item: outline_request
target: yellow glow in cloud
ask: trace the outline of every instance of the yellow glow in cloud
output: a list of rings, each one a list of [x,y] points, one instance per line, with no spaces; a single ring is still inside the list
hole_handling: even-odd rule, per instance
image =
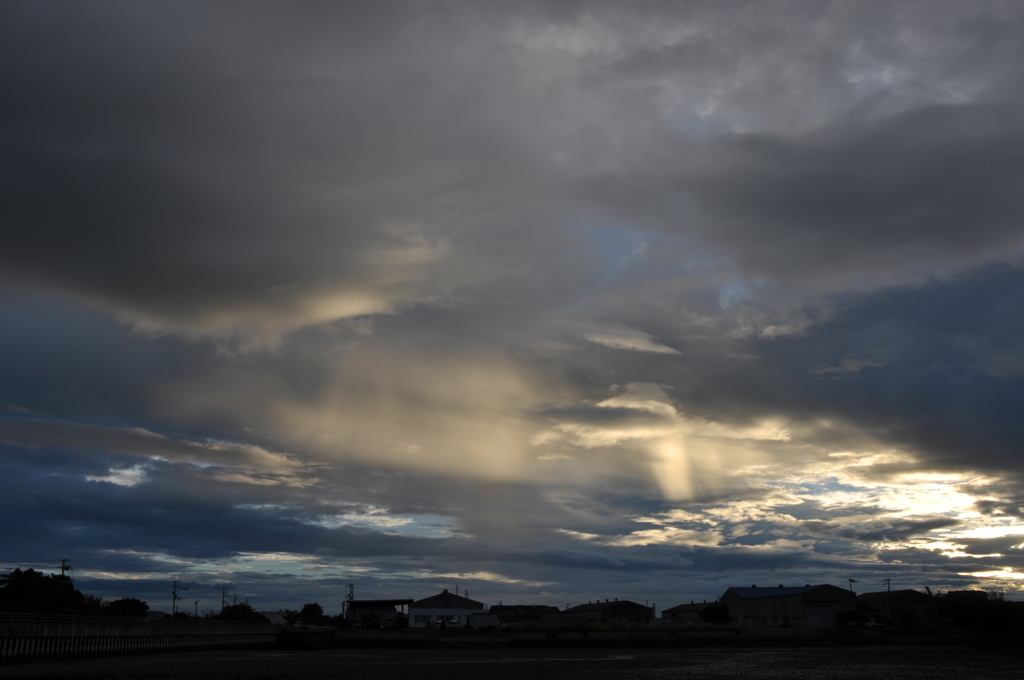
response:
[[[466,579],[479,580],[498,583],[520,585],[528,587],[540,587],[554,585],[550,582],[541,582],[510,578],[493,572],[479,571],[478,572],[458,573],[432,573],[420,576],[425,578]]]
[[[652,452],[651,468],[664,496],[669,499],[683,499],[692,496],[692,469],[682,442],[664,441],[654,446]]]
[[[1001,538],[1009,536],[1013,536],[1024,535],[1024,525],[1014,525],[1004,526],[996,525],[994,526],[983,526],[961,531],[953,531],[946,534],[949,538],[978,538],[982,539]]]
[[[693,497],[696,491],[694,481],[699,478],[703,487],[718,487],[726,469],[748,464],[761,455],[756,446],[760,441],[789,441],[791,434],[785,422],[775,417],[738,425],[686,417],[675,408],[664,387],[650,383],[635,382],[626,385],[621,393],[589,406],[590,414],[554,424],[531,439],[531,445],[540,446],[562,443],[585,449],[618,447],[633,454],[629,458],[645,460],[653,480],[667,499],[684,500]],[[606,423],[600,416],[601,409],[615,409],[612,421]]]
[[[676,355],[680,354],[677,350],[657,342],[648,334],[631,329],[608,329],[591,333],[585,335],[586,339],[592,342],[616,349]]]
[[[579,532],[568,530],[559,530],[559,532],[577,539],[608,546],[627,547],[651,545],[698,546],[714,547],[720,545],[723,540],[722,534],[716,531],[693,530],[670,526],[665,526],[654,529],[641,530],[620,536],[611,536]]]
[[[977,572],[967,573],[961,573],[962,576],[972,576],[978,578],[1017,580],[1024,580],[1024,573],[1016,572],[1011,569],[1013,568],[1005,568],[1004,570],[1000,571]]]

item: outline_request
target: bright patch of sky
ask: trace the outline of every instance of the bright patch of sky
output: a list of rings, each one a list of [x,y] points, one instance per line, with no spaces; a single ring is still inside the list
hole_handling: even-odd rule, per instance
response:
[[[99,482],[106,482],[122,486],[133,487],[147,480],[147,471],[143,465],[136,465],[128,468],[120,468],[112,469],[105,475],[89,475],[85,476],[86,481]]]
[[[454,522],[451,518],[434,515],[392,515],[383,510],[375,509],[366,513],[349,513],[338,515],[319,515],[309,523],[327,528],[353,527],[387,531],[405,535],[435,538],[452,537],[456,529]]]

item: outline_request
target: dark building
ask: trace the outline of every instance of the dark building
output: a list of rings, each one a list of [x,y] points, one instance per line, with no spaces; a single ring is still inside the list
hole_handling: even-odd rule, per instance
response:
[[[692,601],[688,604],[681,604],[674,607],[663,610],[661,617],[674,623],[702,623],[701,613],[707,608],[711,606],[715,606],[717,602],[707,603],[709,602],[696,603]]]
[[[626,600],[617,600],[598,602],[580,605],[565,610],[561,612],[560,620],[568,622],[628,622],[639,623],[646,622],[654,618],[654,608],[642,605]]]
[[[460,628],[468,626],[471,614],[483,612],[484,604],[445,590],[440,593],[414,602],[409,606],[410,622],[410,627],[414,628],[431,627],[437,625]]]
[[[376,628],[408,627],[408,613],[404,608],[414,602],[412,598],[405,599],[357,600],[347,600],[346,619],[353,627]]]
[[[558,620],[562,613],[557,607],[542,605],[504,605],[500,604],[490,606],[489,613],[497,615],[498,622],[502,624],[509,624],[542,622]]]
[[[894,624],[906,626],[922,625],[926,622],[935,621],[939,615],[938,602],[936,598],[914,590],[902,590],[865,593],[857,596],[858,608],[872,612],[876,615],[876,621],[890,625]]]
[[[851,591],[827,584],[798,587],[737,587],[729,588],[719,600],[729,609],[729,623],[751,627],[796,627],[827,628],[837,626],[839,612],[855,610],[857,604],[856,595]]]

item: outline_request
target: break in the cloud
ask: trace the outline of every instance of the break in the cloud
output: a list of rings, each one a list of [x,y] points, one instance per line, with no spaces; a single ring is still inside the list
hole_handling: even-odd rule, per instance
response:
[[[102,594],[162,598],[163,580],[178,575],[213,600],[225,582],[269,606],[339,601],[341,585],[355,582],[361,594],[419,594],[456,582],[487,601],[580,602],[604,593],[659,602],[715,596],[734,583],[844,581],[1018,590],[1024,568],[1020,421],[1024,292],[1023,11],[1012,3],[815,2],[537,3],[508,8],[459,3],[31,3],[0,8],[0,317],[0,452],[5,567],[60,553],[73,559],[86,586]]]

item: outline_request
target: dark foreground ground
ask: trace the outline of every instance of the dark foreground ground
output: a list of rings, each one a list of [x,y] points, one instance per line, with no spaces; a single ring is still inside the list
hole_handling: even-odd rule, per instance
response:
[[[956,647],[877,647],[818,647],[790,648],[608,649],[419,650],[211,651],[0,666],[0,678],[104,678],[125,679],[192,678],[217,680],[274,678],[313,680],[329,679],[378,680],[530,680],[597,680],[619,678],[643,680],[739,678],[745,680],[770,679],[878,678],[891,679],[1024,679],[1024,657],[1020,653]]]

